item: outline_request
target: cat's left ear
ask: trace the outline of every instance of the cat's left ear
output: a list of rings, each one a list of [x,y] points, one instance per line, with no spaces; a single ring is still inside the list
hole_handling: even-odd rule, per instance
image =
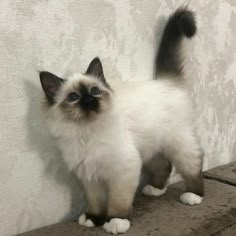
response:
[[[93,76],[98,79],[102,81],[102,82],[106,84],[105,75],[104,77],[103,69],[100,59],[97,57],[93,59],[89,65],[85,74]]]
[[[47,99],[51,105],[54,104],[55,100],[55,97],[57,93],[61,87],[62,83],[63,85],[64,80],[55,75],[51,73],[46,71],[43,71],[39,73],[39,75],[42,87],[45,93]]]

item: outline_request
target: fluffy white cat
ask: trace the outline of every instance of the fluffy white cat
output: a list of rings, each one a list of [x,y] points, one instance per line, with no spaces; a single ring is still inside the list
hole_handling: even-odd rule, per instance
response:
[[[180,198],[183,203],[192,205],[200,203],[203,195],[202,164],[203,152],[193,132],[193,122],[191,101],[184,81],[182,57],[181,51],[183,38],[193,36],[196,31],[196,26],[193,13],[185,8],[180,8],[168,19],[156,59],[156,72],[158,79],[154,80],[134,81],[106,80],[100,60],[96,58],[91,62],[85,74],[76,74],[66,79],[62,79],[48,72],[40,72],[41,84],[46,96],[44,107],[45,117],[52,135],[56,138],[64,159],[70,170],[74,171],[83,184],[88,198],[88,209],[79,219],[79,223],[88,227],[103,224],[105,231],[116,234],[126,232],[130,226],[129,218],[136,190],[139,183],[140,175],[142,169],[150,174],[149,185],[144,188],[143,193],[150,195],[159,195],[165,192],[167,181],[173,165],[184,178],[186,185],[186,192],[182,194]]]

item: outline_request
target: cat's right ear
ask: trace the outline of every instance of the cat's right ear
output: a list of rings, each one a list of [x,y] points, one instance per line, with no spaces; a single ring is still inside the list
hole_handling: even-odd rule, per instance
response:
[[[46,71],[41,71],[43,72],[39,72],[39,75],[41,83],[43,90],[45,93],[46,97],[50,104],[54,104],[55,100],[55,96],[60,88],[64,81],[64,80],[55,75],[51,73]]]
[[[97,57],[95,57],[90,63],[88,67],[86,72],[84,73],[87,75],[91,75],[95,78],[101,81],[106,87],[110,89],[110,87],[108,83],[106,81],[103,70],[102,64],[99,58]]]

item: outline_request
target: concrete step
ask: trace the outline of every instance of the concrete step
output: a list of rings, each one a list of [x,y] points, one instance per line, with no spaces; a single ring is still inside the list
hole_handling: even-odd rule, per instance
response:
[[[205,173],[205,195],[206,195],[202,204],[195,206],[187,206],[179,202],[179,196],[184,188],[183,182],[174,185],[169,188],[166,194],[160,197],[142,197],[136,202],[132,221],[132,225],[128,233],[124,234],[127,236],[214,236],[236,236],[236,187],[234,186],[236,178],[236,162],[227,166],[216,168]],[[23,234],[20,236],[103,236],[108,234],[103,231],[102,228],[87,228],[79,226],[76,222],[71,222],[67,223],[62,223],[46,227]]]
[[[221,182],[235,186],[236,186],[236,162],[233,162],[233,163],[221,166],[210,170],[204,173],[205,178],[210,179],[216,180],[220,182]]]

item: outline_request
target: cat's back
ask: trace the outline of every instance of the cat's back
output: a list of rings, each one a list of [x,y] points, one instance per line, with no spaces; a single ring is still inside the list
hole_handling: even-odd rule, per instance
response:
[[[178,81],[174,81],[166,79],[161,79],[159,80],[137,81],[116,81],[112,88],[114,89],[115,97],[115,104],[120,115],[124,120],[129,129],[137,133],[149,136],[152,131],[157,132],[166,132],[166,129],[174,129],[192,120],[192,109],[191,100],[188,95],[188,93],[184,85],[178,84]]]
[[[184,84],[180,81],[174,80],[168,79],[150,80],[140,80],[136,81],[132,80],[123,81],[117,80],[113,80],[110,84],[115,94],[115,101],[118,108],[125,112],[148,112],[155,113],[155,109],[158,113],[159,111],[165,109],[163,110],[169,109],[173,106],[175,107],[179,107],[187,105],[188,101],[188,93]]]
[[[173,132],[186,124],[191,118],[191,103],[185,88],[180,84],[175,84],[179,81],[170,81],[167,79],[159,79],[161,80],[137,81],[116,81],[111,86],[115,94],[115,103],[118,112],[123,119],[125,127],[127,127],[141,155],[144,159],[154,155],[161,147],[163,140]]]

